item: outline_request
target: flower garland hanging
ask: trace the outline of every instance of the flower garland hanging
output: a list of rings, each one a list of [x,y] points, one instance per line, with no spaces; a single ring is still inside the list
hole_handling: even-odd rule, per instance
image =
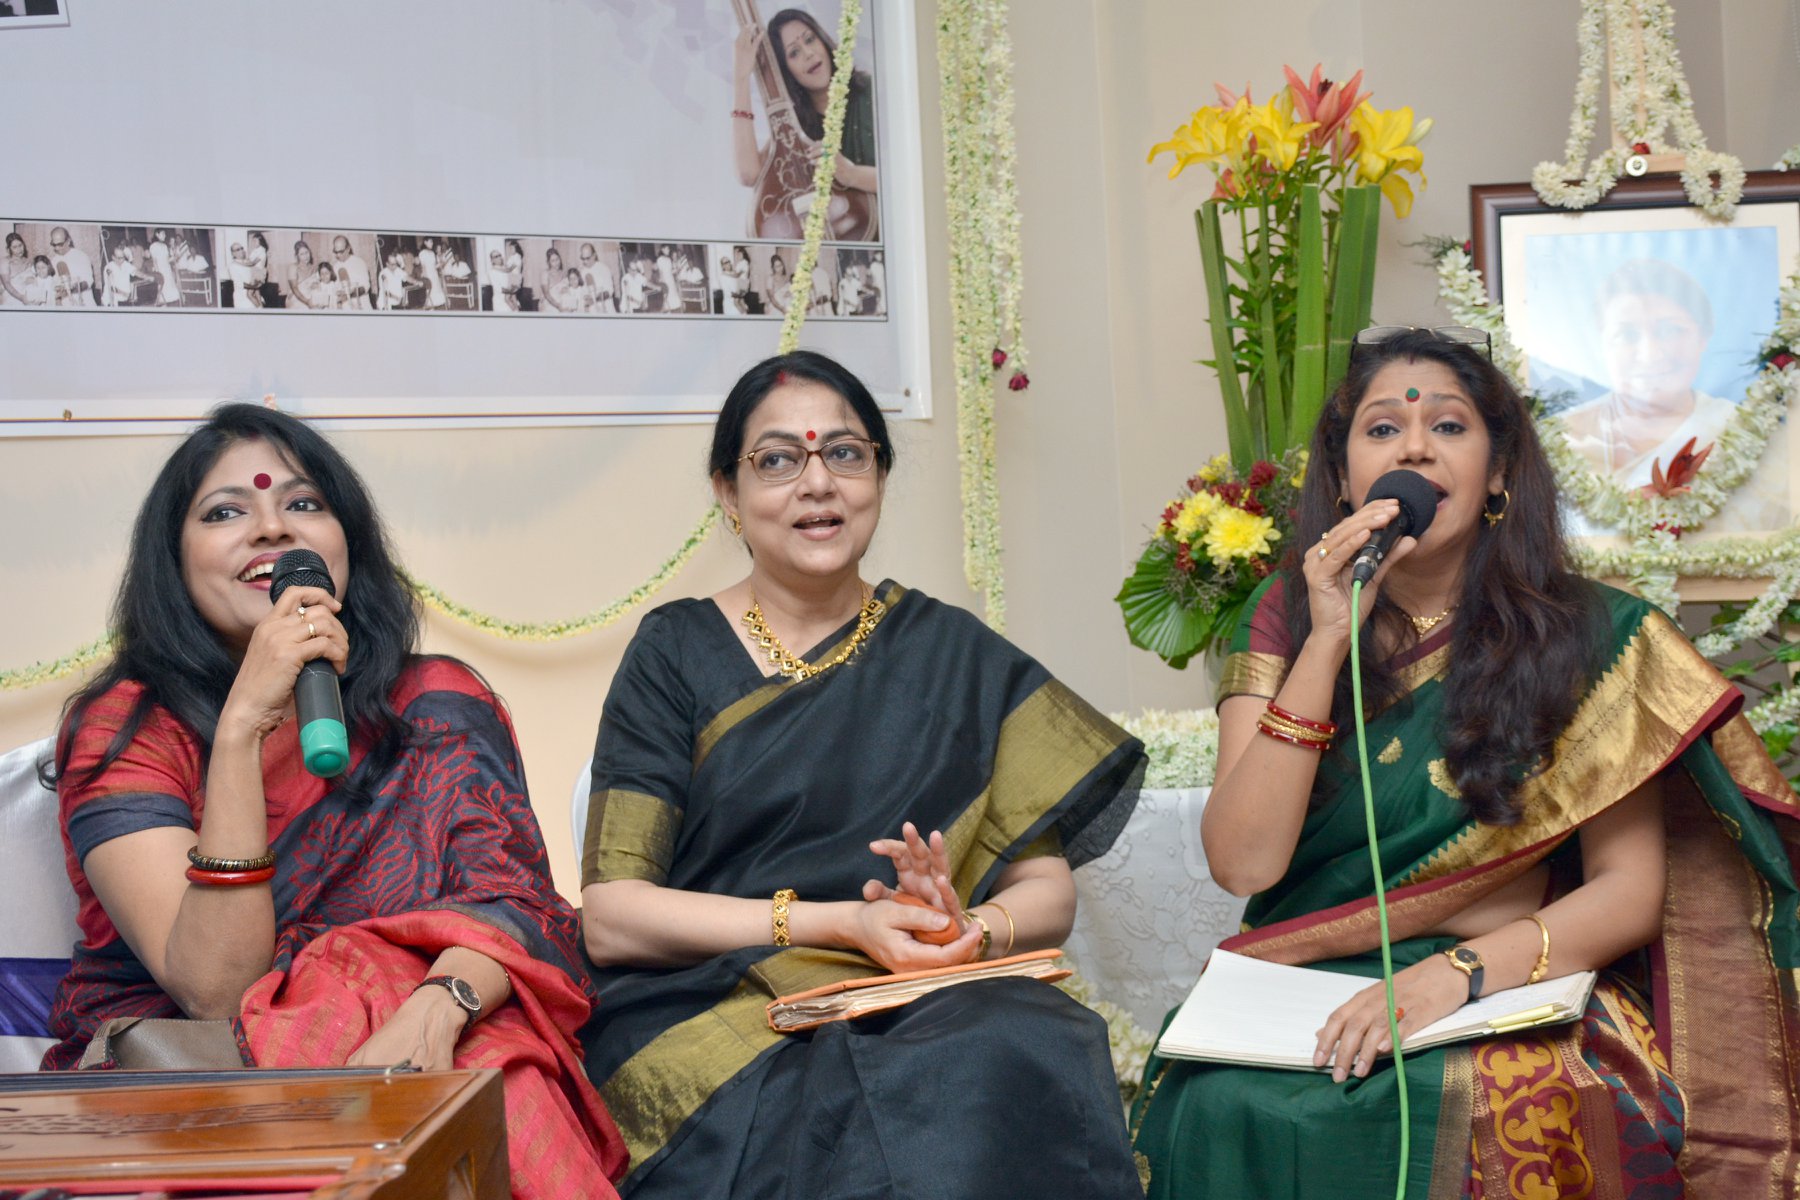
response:
[[[939,54],[945,150],[945,185],[949,235],[949,287],[953,318],[960,471],[964,518],[964,568],[968,583],[983,594],[986,621],[995,630],[1005,629],[1005,598],[996,461],[995,394],[998,373],[1010,365],[1009,390],[1020,391],[1030,384],[1019,308],[1022,284],[1011,56],[1006,0],[943,0],[939,9]]]
[[[711,504],[680,545],[646,580],[617,600],[581,617],[540,622],[515,622],[484,613],[454,601],[435,586],[409,575],[404,576],[427,607],[466,625],[509,641],[554,641],[604,629],[646,602],[685,567],[720,521],[721,509]],[[838,31],[838,43],[823,130],[821,155],[814,173],[814,202],[808,214],[801,253],[793,274],[793,298],[781,330],[778,353],[795,350],[806,317],[813,270],[818,260],[845,117],[854,46],[862,9],[861,0],[844,0]],[[31,688],[79,673],[108,656],[113,644],[109,634],[57,659],[0,671],[0,691]]]
[[[1777,323],[1761,349],[1762,370],[1749,386],[1739,409],[1715,442],[1706,466],[1680,495],[1656,495],[1620,486],[1611,476],[1595,471],[1571,444],[1564,424],[1553,416],[1538,420],[1539,436],[1561,492],[1594,525],[1619,531],[1628,541],[1621,548],[1574,547],[1576,566],[1589,575],[1627,578],[1643,597],[1674,616],[1680,605],[1677,583],[1682,575],[1739,579],[1772,578],[1771,584],[1737,621],[1702,635],[1695,642],[1706,657],[1722,656],[1771,630],[1800,586],[1800,528],[1766,538],[1726,538],[1695,544],[1680,541],[1682,532],[1702,527],[1752,474],[1800,391],[1800,274],[1798,270],[1782,289]],[[1438,288],[1453,321],[1484,329],[1492,335],[1494,362],[1528,396],[1524,357],[1506,326],[1502,307],[1492,301],[1462,246],[1446,242],[1437,253]],[[1799,702],[1784,692],[1750,711],[1751,723],[1759,729],[1786,718],[1776,715]]]
[[[1730,220],[1741,197],[1746,176],[1739,158],[1709,149],[1694,114],[1692,98],[1675,41],[1673,8],[1668,0],[1584,0],[1577,33],[1580,50],[1579,74],[1563,161],[1539,163],[1531,175],[1534,188],[1545,204],[1572,209],[1588,208],[1613,189],[1620,173],[1641,155],[1679,153],[1686,155],[1681,176],[1688,199],[1715,219]],[[1594,138],[1598,120],[1600,82],[1611,43],[1611,88],[1614,97],[1638,96],[1641,100],[1612,115],[1618,141],[1583,167],[1583,159]],[[1673,145],[1663,138],[1672,133]]]

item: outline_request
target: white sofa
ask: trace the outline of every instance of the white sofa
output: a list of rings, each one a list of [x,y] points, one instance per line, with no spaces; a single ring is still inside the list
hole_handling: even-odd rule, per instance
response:
[[[0,755],[0,875],[8,894],[4,921],[0,921],[0,1072],[33,1071],[50,1042],[46,1023],[51,995],[66,971],[78,934],[75,899],[67,877],[55,793],[40,785],[36,766],[53,752],[51,738]]]

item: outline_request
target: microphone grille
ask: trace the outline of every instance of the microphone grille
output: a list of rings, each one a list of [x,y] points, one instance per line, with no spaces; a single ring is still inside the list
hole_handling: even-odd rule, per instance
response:
[[[277,560],[273,570],[270,592],[271,603],[276,603],[288,587],[297,585],[320,588],[335,597],[335,590],[326,562],[315,552],[304,548],[284,552]]]

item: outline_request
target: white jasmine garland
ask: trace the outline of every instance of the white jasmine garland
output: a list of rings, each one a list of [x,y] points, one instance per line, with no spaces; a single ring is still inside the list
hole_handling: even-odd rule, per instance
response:
[[[1014,101],[1006,0],[943,0],[939,7],[939,54],[945,149],[945,186],[949,236],[949,268],[964,527],[964,568],[969,584],[983,594],[986,621],[997,631],[1005,628],[1005,595],[996,464],[995,391],[999,381],[1022,371],[1027,357],[1019,311],[1021,280],[1020,220],[1015,179]],[[992,359],[997,349],[1007,353],[1006,370],[998,371]]]
[[[1612,190],[1631,147],[1641,143],[1657,154],[1677,152],[1686,155],[1681,177],[1688,200],[1717,220],[1731,220],[1745,183],[1745,171],[1737,157],[1709,150],[1694,114],[1693,103],[1675,40],[1673,10],[1669,0],[1584,0],[1578,26],[1579,74],[1563,161],[1539,163],[1532,174],[1533,187],[1545,204],[1572,209],[1588,208]],[[1583,168],[1582,160],[1597,128],[1599,83],[1606,63],[1608,39],[1613,46],[1611,81],[1614,96],[1642,97],[1642,109],[1634,102],[1613,115],[1617,141]]]
[[[1620,485],[1610,474],[1598,473],[1570,443],[1564,423],[1551,416],[1537,421],[1538,434],[1562,496],[1596,526],[1615,530],[1627,540],[1624,547],[1573,546],[1574,566],[1590,576],[1626,578],[1640,596],[1674,617],[1680,608],[1678,581],[1682,576],[1773,580],[1738,621],[1700,636],[1696,646],[1711,659],[1769,633],[1800,586],[1800,528],[1767,537],[1722,538],[1700,543],[1683,542],[1679,534],[1701,528],[1751,476],[1800,392],[1800,364],[1769,364],[1757,376],[1686,493],[1663,498]],[[1441,253],[1437,263],[1440,292],[1453,321],[1483,329],[1492,335],[1494,362],[1522,393],[1529,395],[1523,355],[1507,330],[1502,306],[1491,301],[1481,277],[1459,246]],[[1798,269],[1781,291],[1777,324],[1761,348],[1767,360],[1800,346],[1800,273]],[[1751,723],[1760,730],[1782,719],[1771,705],[1789,694],[1784,692],[1750,711]]]

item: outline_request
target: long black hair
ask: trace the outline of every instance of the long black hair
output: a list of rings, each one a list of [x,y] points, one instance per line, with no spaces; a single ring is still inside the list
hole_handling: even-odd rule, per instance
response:
[[[836,42],[812,15],[798,8],[787,8],[776,13],[767,23],[769,47],[792,105],[796,117],[807,136],[814,141],[822,141],[824,134],[824,113],[817,108],[809,91],[801,86],[789,68],[785,51],[779,39],[779,31],[783,25],[796,21],[806,25],[824,47],[835,71]],[[868,90],[870,83],[866,71],[853,70],[848,88],[852,93]]]
[[[1507,493],[1500,522],[1482,528],[1464,566],[1454,624],[1440,733],[1448,767],[1470,815],[1488,824],[1513,825],[1522,815],[1517,795],[1521,781],[1542,768],[1599,666],[1601,609],[1595,588],[1570,570],[1552,473],[1523,398],[1484,353],[1418,329],[1358,348],[1345,377],[1329,400],[1314,432],[1294,541],[1283,566],[1291,646],[1299,648],[1312,628],[1301,554],[1345,516],[1338,500],[1347,494],[1347,449],[1352,418],[1378,372],[1391,363],[1429,361],[1450,370],[1480,415],[1490,440],[1490,471],[1500,470]],[[1392,646],[1405,647],[1419,637],[1404,612],[1380,593],[1367,625]],[[1381,662],[1363,658],[1365,700],[1377,708],[1403,699],[1394,673]],[[1349,663],[1337,679],[1332,716],[1344,729],[1354,720]]]
[[[327,440],[297,418],[255,404],[233,403],[220,406],[181,443],[157,475],[134,523],[124,575],[113,605],[114,658],[65,705],[53,772],[41,771],[49,785],[66,774],[77,731],[93,703],[116,685],[130,680],[143,688],[131,711],[99,761],[73,782],[87,782],[99,776],[131,743],[155,705],[164,708],[210,752],[218,717],[239,669],[237,661],[194,604],[182,576],[181,530],[198,488],[220,457],[238,442],[261,439],[274,447],[291,466],[314,483],[343,530],[349,556],[349,586],[339,583],[350,653],[341,684],[346,723],[356,736],[372,739],[364,767],[347,779],[378,780],[399,756],[408,741],[408,728],[392,706],[389,695],[418,645],[420,626],[418,599],[400,572],[366,486],[351,465]]]

